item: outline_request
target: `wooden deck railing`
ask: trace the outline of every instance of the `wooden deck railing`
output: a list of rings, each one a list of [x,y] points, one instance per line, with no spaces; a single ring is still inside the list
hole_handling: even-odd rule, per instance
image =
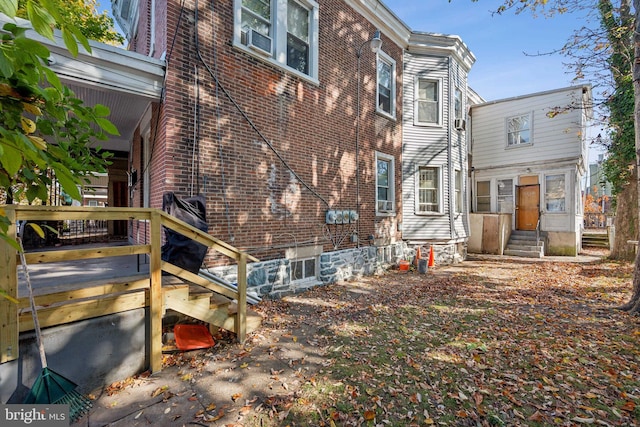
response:
[[[14,239],[17,235],[16,224],[20,221],[34,222],[41,221],[83,220],[101,221],[135,220],[148,222],[150,243],[141,245],[93,247],[89,249],[69,249],[63,246],[50,250],[25,253],[27,264],[37,264],[128,255],[149,254],[149,276],[142,280],[135,279],[123,285],[105,285],[36,296],[36,305],[45,307],[37,312],[43,327],[53,326],[79,320],[102,316],[136,308],[149,307],[150,349],[150,369],[154,372],[162,368],[162,319],[164,311],[162,292],[162,270],[166,271],[185,280],[237,300],[236,334],[238,341],[244,342],[246,335],[247,291],[247,261],[258,261],[246,253],[158,209],[36,206],[7,205],[2,207],[11,224],[7,233]],[[196,275],[161,260],[162,226],[170,229],[202,244],[234,260],[238,266],[237,291],[231,291],[212,283],[199,283]],[[18,305],[5,298],[0,298],[0,363],[18,359],[18,336],[21,331],[33,329],[33,323],[26,319],[19,320],[19,310],[28,307],[28,299],[18,297],[18,270],[19,258],[15,249],[0,239],[0,288],[8,295],[21,301]],[[57,306],[61,301],[66,304]]]

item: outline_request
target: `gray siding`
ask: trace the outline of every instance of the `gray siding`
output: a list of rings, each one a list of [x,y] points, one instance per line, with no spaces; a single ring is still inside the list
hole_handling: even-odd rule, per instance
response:
[[[467,75],[463,68],[447,57],[411,54],[407,53],[405,57],[403,79],[403,182],[402,186],[403,202],[403,238],[410,241],[448,241],[467,237],[465,214],[458,215],[454,218],[452,231],[450,212],[453,208],[455,193],[455,169],[461,170],[462,176],[463,213],[467,213],[466,200],[466,133],[453,129],[453,95],[456,85],[462,90],[463,98],[466,102]],[[421,77],[438,80],[441,85],[441,124],[432,126],[416,125],[414,118],[415,87],[416,79]],[[436,167],[440,168],[440,193],[441,213],[416,213],[417,183],[417,173],[420,166]]]
[[[473,106],[471,112],[473,123],[473,165],[476,170],[528,163],[547,162],[580,157],[584,151],[582,136],[585,130],[583,126],[582,94],[581,88],[571,88],[546,93]],[[533,112],[532,132],[531,136],[532,144],[524,146],[507,147],[506,134],[506,121],[508,117]],[[556,107],[565,107],[575,104],[578,108],[564,112],[553,117],[547,116]]]

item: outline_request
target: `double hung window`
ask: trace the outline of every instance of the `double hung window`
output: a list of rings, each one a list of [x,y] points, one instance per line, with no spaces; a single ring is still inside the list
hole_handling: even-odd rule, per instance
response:
[[[235,44],[246,47],[247,51],[264,58],[277,65],[317,80],[318,68],[318,4],[313,0],[235,0],[236,15],[240,19],[236,24]]]
[[[420,213],[438,213],[441,211],[440,204],[440,168],[436,167],[419,167],[418,174],[418,198],[417,211]]]
[[[376,153],[376,166],[377,170],[376,179],[376,187],[377,191],[376,198],[376,213],[381,214],[388,214],[394,212],[394,157],[380,153]]]
[[[378,52],[377,67],[377,111],[386,115],[393,117],[395,117],[395,61],[390,57],[382,52]]]
[[[441,101],[440,84],[439,80],[428,79],[424,78],[418,78],[416,82],[415,93],[415,112],[414,110],[415,121],[417,124],[438,125],[441,123]]]
[[[514,146],[532,143],[531,136],[531,114],[523,114],[525,115],[512,116],[507,119],[507,146]]]

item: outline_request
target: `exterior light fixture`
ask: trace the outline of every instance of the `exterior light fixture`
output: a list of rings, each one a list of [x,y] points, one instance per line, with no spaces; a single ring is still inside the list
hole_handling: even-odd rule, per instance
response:
[[[370,46],[371,50],[373,53],[377,53],[380,49],[382,45],[381,34],[380,30],[376,30],[373,37],[370,41]]]

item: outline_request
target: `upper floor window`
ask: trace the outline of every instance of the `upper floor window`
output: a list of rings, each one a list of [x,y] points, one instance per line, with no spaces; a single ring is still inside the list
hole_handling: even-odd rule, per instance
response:
[[[305,74],[308,74],[309,56],[309,10],[293,0],[288,0],[287,27],[287,65]]]
[[[440,125],[441,121],[441,92],[440,81],[432,79],[418,78],[416,82],[415,93],[415,109],[414,114],[416,124]]]
[[[378,52],[377,67],[377,111],[393,117],[395,117],[395,61],[390,57],[382,52]]]
[[[376,187],[377,191],[376,198],[376,214],[386,214],[393,213],[394,209],[394,157],[381,153],[376,153],[376,165],[377,169],[376,182]]]
[[[436,167],[420,167],[418,171],[418,198],[417,211],[420,213],[438,213],[441,211],[440,204],[440,168]]]
[[[318,69],[318,4],[313,0],[235,0],[236,18],[235,45],[246,47],[247,51],[260,56],[278,65],[294,71],[302,75],[317,79]]]
[[[463,117],[463,99],[462,90],[459,88],[455,88],[454,95],[454,118],[457,119],[462,119]]]
[[[525,114],[507,118],[507,146],[513,146],[531,143],[531,114]]]
[[[126,39],[130,41],[136,35],[139,14],[138,11],[138,0],[112,0],[112,14],[115,19],[125,34]]]

